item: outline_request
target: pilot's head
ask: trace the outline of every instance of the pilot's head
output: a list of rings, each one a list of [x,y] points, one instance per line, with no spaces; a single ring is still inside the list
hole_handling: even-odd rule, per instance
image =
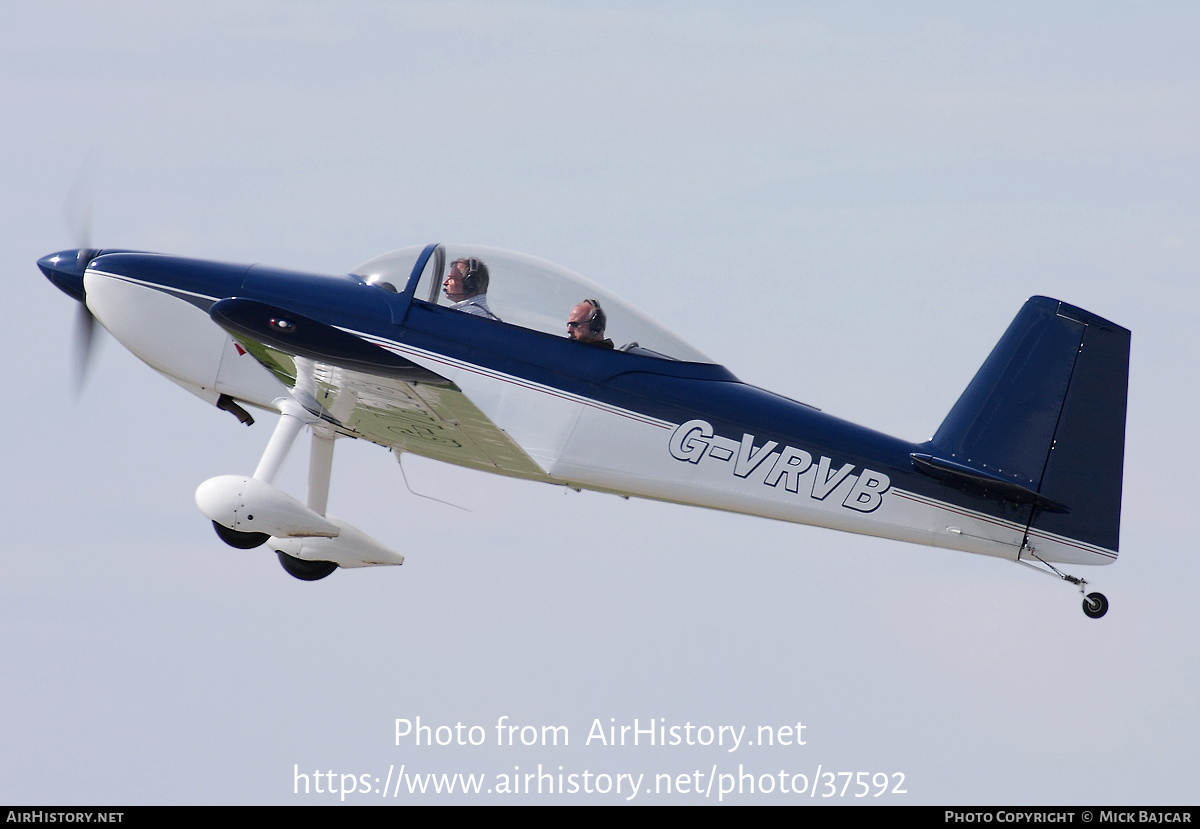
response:
[[[603,341],[606,324],[606,315],[596,299],[587,299],[572,308],[567,323],[569,337],[582,342],[595,343]]]
[[[443,284],[444,293],[451,302],[458,302],[480,294],[486,294],[489,282],[489,276],[487,267],[482,261],[474,257],[457,259],[452,262]]]

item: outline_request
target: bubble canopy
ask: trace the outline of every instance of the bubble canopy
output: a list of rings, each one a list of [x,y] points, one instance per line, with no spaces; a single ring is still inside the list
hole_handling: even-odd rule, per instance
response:
[[[394,251],[372,259],[354,269],[352,273],[369,283],[411,294],[413,301],[450,308],[452,304],[445,296],[442,287],[451,264],[457,260],[475,258],[485,265],[489,275],[486,297],[487,306],[501,324],[512,325],[566,338],[567,321],[572,308],[587,298],[599,302],[607,318],[606,336],[612,340],[617,349],[659,358],[702,363],[712,363],[707,356],[621,299],[580,275],[550,262],[514,252],[481,245],[438,244],[419,274],[414,273],[425,247],[413,247]]]

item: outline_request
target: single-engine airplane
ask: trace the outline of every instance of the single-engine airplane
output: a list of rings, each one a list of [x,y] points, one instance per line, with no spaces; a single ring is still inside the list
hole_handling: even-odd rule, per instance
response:
[[[246,406],[280,413],[277,425],[253,474],[217,476],[200,484],[195,500],[222,540],[241,549],[267,544],[291,576],[316,581],[337,569],[403,563],[403,556],[341,519],[326,513],[334,441],[348,436],[466,467],[564,486],[726,510],[1010,559],[1078,585],[1088,617],[1104,616],[1109,601],[1055,564],[1110,564],[1118,553],[1130,332],[1094,314],[1045,296],[1029,298],[929,442],[913,444],[836,418],[810,406],[741,382],[732,373],[613,295],[575,273],[533,257],[479,246],[433,244],[387,253],[337,277],[131,251],[81,248],[48,255],[37,262],[44,274],[140,359],[205,401],[251,424]],[[307,498],[303,503],[275,486],[276,477],[305,426],[312,438]]]

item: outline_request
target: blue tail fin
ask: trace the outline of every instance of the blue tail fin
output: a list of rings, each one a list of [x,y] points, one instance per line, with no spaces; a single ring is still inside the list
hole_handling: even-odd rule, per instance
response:
[[[1130,331],[1086,311],[1046,297],[1032,297],[1024,306],[927,445],[944,468],[956,467],[963,483],[993,480],[1000,496],[1030,504],[1030,527],[1117,551],[1119,538]]]

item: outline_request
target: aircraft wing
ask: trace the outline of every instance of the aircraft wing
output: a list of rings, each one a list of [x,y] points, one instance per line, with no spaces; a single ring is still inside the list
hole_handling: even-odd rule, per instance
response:
[[[547,474],[505,432],[490,421],[453,382],[347,332],[295,313],[252,300],[233,298],[215,303],[209,315],[232,335],[242,347],[292,390],[293,397],[315,416],[343,435],[365,439],[400,452],[408,452],[456,464],[528,479],[549,480]]]

